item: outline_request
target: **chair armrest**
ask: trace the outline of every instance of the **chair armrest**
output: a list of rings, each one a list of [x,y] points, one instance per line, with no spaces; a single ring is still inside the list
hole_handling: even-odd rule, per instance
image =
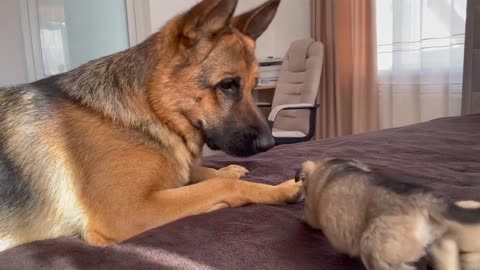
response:
[[[268,118],[269,123],[270,122],[274,122],[280,112],[286,110],[305,110],[316,111],[319,106],[317,103],[316,105],[310,104],[286,104],[288,105],[283,105],[275,107],[270,114]]]
[[[267,102],[257,102],[256,105],[260,108],[268,108],[272,107],[272,104]]]
[[[315,133],[316,120],[317,110],[319,107],[318,103],[314,105],[312,104],[290,104],[274,107],[268,119],[268,123],[269,127],[273,130],[275,120],[281,111],[288,110],[310,110],[309,129],[308,134],[303,138],[297,138],[293,140],[290,138],[279,138],[275,137],[275,139],[277,146],[282,140],[284,144],[285,143],[294,143],[304,141],[309,141],[314,137]]]

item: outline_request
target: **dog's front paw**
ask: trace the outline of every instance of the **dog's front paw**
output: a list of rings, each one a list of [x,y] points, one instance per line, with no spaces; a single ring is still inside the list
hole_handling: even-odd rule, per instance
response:
[[[217,171],[218,177],[223,177],[230,178],[239,179],[244,176],[246,176],[249,172],[247,169],[241,166],[235,165],[231,165],[220,169]]]
[[[279,197],[280,203],[289,203],[289,204],[301,202],[303,198],[303,194],[302,181],[297,182],[293,179],[288,181],[287,181],[276,186],[279,192]]]

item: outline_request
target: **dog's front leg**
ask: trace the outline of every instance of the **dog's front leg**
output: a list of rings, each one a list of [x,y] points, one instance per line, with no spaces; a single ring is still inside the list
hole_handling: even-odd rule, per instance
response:
[[[238,207],[253,203],[273,205],[282,205],[296,202],[300,196],[301,192],[301,183],[297,183],[293,180],[288,181],[276,186],[249,182],[245,181],[225,178],[215,178],[200,183],[179,188],[154,192],[146,202],[142,212],[144,216],[140,217],[148,225],[145,230],[166,224],[188,216],[201,214],[228,207]]]
[[[217,170],[215,169],[199,166],[193,166],[191,170],[191,176],[190,178],[192,183],[197,183],[218,177],[226,178],[239,179],[249,173],[247,169],[241,166],[235,165],[231,165]]]
[[[143,198],[135,203],[130,203],[121,214],[105,220],[96,220],[90,225],[86,234],[86,239],[89,243],[99,245],[106,245],[119,242],[130,238],[143,232],[189,216],[201,214],[228,207],[238,207],[248,204],[259,203],[257,204],[280,205],[296,202],[301,194],[301,183],[296,183],[293,179],[276,186],[249,182],[235,179],[223,178],[214,178],[200,183],[173,189],[161,190],[149,192],[147,197]]]

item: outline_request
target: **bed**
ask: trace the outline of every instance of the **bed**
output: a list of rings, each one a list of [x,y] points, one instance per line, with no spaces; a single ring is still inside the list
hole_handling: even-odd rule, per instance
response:
[[[283,207],[253,205],[242,208],[221,210],[207,214],[187,218],[150,231],[117,245],[103,248],[89,246],[77,238],[63,238],[33,243],[0,253],[0,269],[249,269],[293,269],[364,270],[360,261],[334,252],[321,232],[309,228],[302,221],[302,203]],[[480,114],[460,117],[446,118],[406,127],[359,135],[278,147],[270,151],[248,159],[240,159],[221,155],[206,159],[205,165],[218,168],[233,163],[247,167],[251,171],[248,180],[274,184],[293,177],[294,171],[305,160],[331,156],[357,159],[386,174],[406,181],[421,183],[458,200],[480,200]],[[427,269],[423,262],[418,269]]]

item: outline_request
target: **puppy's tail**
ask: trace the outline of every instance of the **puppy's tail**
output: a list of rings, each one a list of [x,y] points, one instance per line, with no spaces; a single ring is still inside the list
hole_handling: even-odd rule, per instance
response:
[[[480,225],[480,202],[472,201],[460,201],[462,202],[451,203],[448,208],[445,214],[445,217],[450,220],[459,222],[463,224],[469,225]]]
[[[480,202],[469,201],[467,202],[450,203],[444,214],[445,221],[448,227],[449,232],[456,241],[460,250],[463,252],[480,252]]]

